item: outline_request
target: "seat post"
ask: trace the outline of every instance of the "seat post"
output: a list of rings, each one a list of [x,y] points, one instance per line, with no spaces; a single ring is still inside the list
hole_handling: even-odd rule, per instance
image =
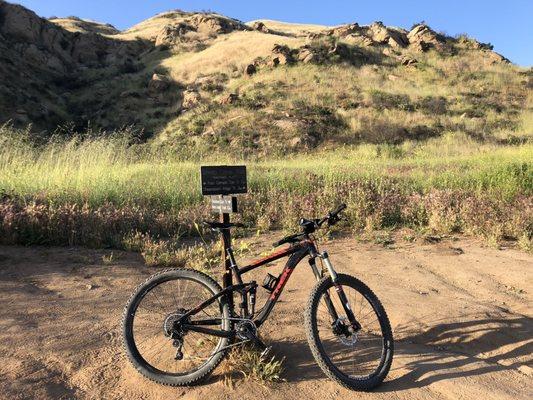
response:
[[[223,284],[223,288],[225,288],[232,285],[232,277],[231,264],[230,260],[228,256],[227,250],[231,245],[231,233],[229,229],[222,229],[222,258],[224,267],[224,271],[222,279]],[[220,221],[225,224],[230,224],[230,217],[229,213],[221,213],[220,217]]]

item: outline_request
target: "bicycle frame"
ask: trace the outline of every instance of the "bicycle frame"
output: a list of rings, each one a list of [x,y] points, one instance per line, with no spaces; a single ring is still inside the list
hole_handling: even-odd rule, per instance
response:
[[[281,295],[286,284],[295,268],[305,257],[309,256],[309,263],[316,278],[320,279],[322,275],[316,267],[315,258],[324,257],[342,304],[352,324],[356,329],[360,328],[344,294],[342,286],[336,284],[336,275],[327,258],[327,253],[318,254],[315,244],[311,238],[307,237],[299,242],[274,252],[263,258],[255,260],[240,269],[235,260],[231,246],[226,247],[231,265],[231,272],[238,282],[229,286],[182,315],[176,322],[184,329],[221,337],[235,338],[235,332],[218,330],[205,327],[207,325],[220,325],[221,318],[212,318],[192,321],[188,319],[224,296],[230,296],[233,300],[233,293],[240,292],[242,300],[240,306],[242,310],[248,310],[247,295],[246,289],[256,282],[243,283],[242,275],[246,273],[269,263],[285,257],[289,257],[285,265],[277,283],[258,315],[253,317],[253,322],[258,329],[267,319]],[[339,318],[331,300],[329,294],[325,294],[325,300],[333,323]],[[223,239],[226,240],[226,234]]]
[[[241,292],[253,283],[242,283],[242,275],[257,268],[285,257],[289,257],[278,281],[276,286],[272,292],[258,315],[254,317],[253,321],[258,328],[265,322],[280,296],[287,282],[295,268],[307,255],[316,255],[316,248],[312,240],[306,239],[298,243],[276,251],[265,257],[255,260],[240,268],[236,264],[231,247],[228,247],[228,254],[231,264],[231,271],[237,282],[225,288],[220,292],[195,307],[183,315],[178,322],[185,328],[190,330],[222,337],[233,337],[232,332],[222,331],[206,328],[205,325],[220,325],[220,318],[198,320],[185,323],[183,321],[196,314],[223,296],[233,296],[233,292]],[[243,301],[240,308],[247,308],[246,295],[241,293]]]

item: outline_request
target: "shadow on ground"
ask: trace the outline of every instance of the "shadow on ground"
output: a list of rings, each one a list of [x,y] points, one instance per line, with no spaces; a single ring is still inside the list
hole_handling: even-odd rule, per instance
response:
[[[533,353],[533,341],[530,336],[533,331],[533,320],[527,316],[509,319],[499,318],[476,319],[453,323],[440,323],[423,332],[404,336],[395,343],[395,359],[391,368],[401,375],[385,381],[383,385],[376,390],[380,392],[391,392],[423,387],[442,380],[480,375],[496,371],[515,370],[524,363],[519,361]],[[276,355],[285,358],[285,369],[284,378],[289,382],[295,382],[325,378],[313,357],[306,341],[284,341],[273,343]]]

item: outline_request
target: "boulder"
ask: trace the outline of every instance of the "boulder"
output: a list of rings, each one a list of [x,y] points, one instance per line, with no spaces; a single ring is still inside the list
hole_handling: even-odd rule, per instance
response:
[[[270,56],[266,62],[266,65],[269,67],[275,68],[276,67],[280,64],[280,60],[279,57],[275,57],[271,56],[271,58]]]
[[[229,18],[216,15],[200,14],[196,14],[187,20],[186,20],[189,24],[195,27],[198,32],[210,35],[215,35],[229,33],[236,30],[248,30],[251,29],[239,21]]]
[[[367,35],[371,37],[374,41],[381,44],[385,44],[387,43],[390,36],[389,33],[388,29],[384,26],[382,22],[378,21],[370,25],[367,31]]]
[[[417,52],[425,52],[431,49],[432,46],[430,44],[423,41],[417,41],[419,42],[415,42],[411,43],[409,47],[413,50]]]
[[[229,93],[228,95],[223,97],[219,102],[223,105],[233,104],[237,101],[239,97],[237,93]]]
[[[151,94],[157,94],[165,91],[169,88],[170,84],[170,80],[167,76],[160,74],[154,73],[149,83],[148,84],[148,89]]]
[[[291,63],[295,61],[293,55],[293,51],[289,47],[285,45],[275,44],[272,50],[272,54],[271,58],[275,66],[276,65],[282,65]]]
[[[392,47],[399,48],[406,47],[409,43],[406,33],[396,29],[387,28],[382,22],[378,21],[373,23],[367,30],[367,35],[372,38],[373,41],[382,44],[387,44]]]
[[[426,51],[431,48],[435,48],[437,50],[443,50],[446,42],[445,38],[441,35],[438,34],[426,25],[420,24],[412,28],[410,32],[407,34],[407,38],[411,47],[417,51]]]
[[[257,21],[252,24],[252,28],[257,31],[259,31],[265,33],[271,33],[271,30],[268,28],[266,26],[263,22],[259,21]]]
[[[196,107],[199,103],[201,99],[200,95],[197,91],[188,89],[190,90],[183,91],[183,96],[182,107],[186,109],[190,109]]]
[[[403,56],[399,58],[400,63],[405,66],[413,66],[417,64],[419,62],[416,59],[408,56]]]
[[[510,63],[510,60],[506,58],[500,54],[491,50],[484,50],[483,52],[492,64],[503,63]]]
[[[181,41],[184,35],[189,32],[195,31],[195,28],[188,24],[183,22],[176,24],[169,24],[164,26],[160,31],[156,37],[155,44],[157,46],[171,46]]]
[[[351,34],[355,34],[363,32],[362,31],[362,29],[357,22],[352,24],[342,25],[338,27],[326,31],[326,35],[331,36],[333,36],[341,38],[345,37]]]
[[[249,64],[245,67],[244,71],[246,75],[250,76],[256,73],[257,71],[257,69],[255,65],[253,64]]]
[[[314,63],[318,61],[318,58],[314,52],[307,46],[303,46],[303,47],[299,49],[298,56],[298,61],[300,61],[304,63]]]
[[[388,29],[389,32],[388,45],[395,48],[403,48],[408,46],[409,44],[409,40],[407,39],[407,35],[406,33],[399,30]]]
[[[365,35],[361,34],[352,34],[345,37],[344,41],[350,44],[359,46],[364,47],[369,47],[374,45],[375,43],[371,38]]]

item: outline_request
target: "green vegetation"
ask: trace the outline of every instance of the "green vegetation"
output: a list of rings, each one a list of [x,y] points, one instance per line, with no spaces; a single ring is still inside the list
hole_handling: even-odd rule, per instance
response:
[[[282,377],[284,370],[284,358],[280,359],[275,356],[270,357],[261,355],[259,351],[250,347],[245,345],[244,347],[240,347],[234,348],[224,362],[223,369],[225,372],[225,384],[231,387],[235,385],[233,373],[236,371],[245,379],[250,379],[258,382],[265,386],[270,383],[284,381]]]
[[[7,243],[106,246],[140,251],[150,265],[182,265],[193,258],[208,266],[217,260],[217,248],[183,247],[184,237],[204,234],[198,222],[211,216],[208,201],[199,194],[199,165],[210,163],[246,163],[249,168],[250,193],[241,197],[241,218],[255,230],[294,229],[299,216],[318,216],[342,200],[348,203],[346,228],[367,233],[407,227],[406,238],[422,234],[440,235],[458,232],[484,237],[492,244],[508,239],[531,251],[533,224],[533,70],[513,65],[487,45],[465,35],[454,37],[439,34],[422,24],[409,31],[376,23],[366,26],[355,24],[331,27],[268,22],[248,25],[209,13],[168,12],[160,14],[122,32],[104,25],[69,18],[46,21],[6,4],[1,9],[10,19],[27,18],[35,34],[24,36],[4,25],[5,84],[0,85],[1,99],[12,99],[0,107],[0,120],[12,122],[0,128],[0,242]],[[20,56],[14,49],[30,46],[35,59]],[[74,65],[79,66],[74,75],[66,73]]]
[[[533,134],[531,126],[533,98],[529,89],[532,77],[531,71],[501,63],[491,64],[485,52],[465,49],[458,43],[455,56],[443,55],[436,52],[418,53],[403,50],[402,55],[418,59],[417,67],[408,68],[400,64],[395,57],[384,57],[381,48],[365,48],[364,52],[371,61],[362,66],[352,65],[345,62],[330,64],[300,64],[261,69],[256,75],[250,76],[220,74],[215,76],[220,82],[220,87],[215,91],[199,88],[203,100],[198,106],[171,119],[153,140],[164,151],[178,151],[183,148],[194,149],[197,158],[226,147],[233,153],[270,158],[283,156],[303,149],[326,148],[367,143],[380,144],[400,144],[405,141],[422,140],[446,135],[463,134],[478,141],[497,144],[514,144],[530,141]],[[220,104],[220,100],[231,94],[238,96],[229,104]]]
[[[174,245],[177,238],[202,232],[197,223],[210,217],[209,204],[200,194],[199,169],[200,164],[244,162],[248,165],[250,193],[241,197],[242,220],[259,230],[294,229],[299,216],[318,216],[340,201],[348,202],[347,223],[353,230],[371,230],[407,227],[419,232],[440,233],[462,232],[482,236],[495,243],[504,238],[517,240],[521,247],[530,249],[533,229],[533,143],[506,145],[476,141],[465,134],[451,133],[423,141],[405,141],[400,144],[363,144],[267,160],[260,158],[243,160],[213,155],[210,159],[194,160],[193,154],[160,152],[157,146],[133,143],[132,137],[125,132],[109,137],[58,139],[39,144],[27,134],[4,126],[0,132],[0,190],[3,194],[0,206],[0,236],[3,243],[109,246],[139,250],[154,264],[174,264],[198,249],[180,250]],[[205,258],[209,259],[211,250],[205,250]]]

